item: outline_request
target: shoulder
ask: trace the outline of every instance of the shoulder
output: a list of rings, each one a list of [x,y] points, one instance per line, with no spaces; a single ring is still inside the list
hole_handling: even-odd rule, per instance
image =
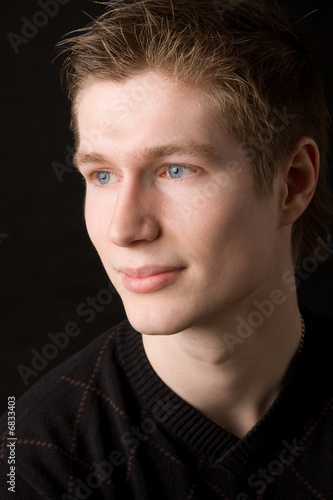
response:
[[[43,406],[57,405],[52,407],[54,411],[63,407],[63,402],[69,397],[74,397],[73,392],[68,390],[71,386],[84,388],[90,384],[95,383],[97,379],[108,377],[117,370],[117,343],[121,337],[129,332],[134,331],[127,320],[111,328],[96,338],[77,353],[61,363],[38,381],[18,400],[16,410],[19,416],[23,415],[26,416],[33,408],[37,407],[39,414]]]
[[[55,488],[59,491],[65,491],[65,485],[68,481],[68,470],[74,478],[77,466],[88,472],[91,467],[88,456],[105,456],[117,446],[102,437],[106,434],[105,429],[109,429],[108,436],[116,436],[122,433],[126,427],[126,416],[124,408],[129,407],[124,399],[132,397],[130,393],[125,394],[126,383],[119,357],[120,344],[128,337],[139,334],[133,330],[127,320],[101,335],[79,352],[55,368],[27,391],[17,402],[15,407],[16,419],[16,472],[38,491],[45,492]],[[0,457],[5,464],[8,462],[7,415],[1,418],[1,428]]]

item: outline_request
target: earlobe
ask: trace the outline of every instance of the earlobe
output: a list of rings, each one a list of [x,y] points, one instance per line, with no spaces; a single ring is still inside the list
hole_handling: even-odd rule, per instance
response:
[[[316,186],[319,172],[320,156],[318,148],[314,140],[310,138],[302,138],[299,142],[293,152],[288,158],[284,164],[283,171],[282,208],[282,216],[281,225],[284,226],[294,223],[306,209],[312,199]]]

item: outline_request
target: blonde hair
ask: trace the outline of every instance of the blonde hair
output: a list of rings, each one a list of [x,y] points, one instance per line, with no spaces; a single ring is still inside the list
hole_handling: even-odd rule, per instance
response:
[[[92,79],[122,81],[135,74],[150,70],[164,72],[189,85],[201,85],[206,89],[206,105],[218,117],[224,128],[242,140],[244,153],[249,157],[258,193],[264,197],[271,192],[274,178],[281,162],[289,155],[303,136],[312,137],[317,144],[321,155],[321,167],[316,191],[308,208],[294,224],[292,234],[292,253],[296,265],[304,255],[311,255],[318,245],[318,237],[328,237],[331,202],[326,180],[329,118],[321,83],[310,54],[279,6],[268,5],[261,0],[137,0],[133,1],[115,0],[104,2],[106,11],[89,25],[58,44],[61,54],[65,56],[62,69],[72,104],[72,128],[77,139],[76,108],[79,94]]]

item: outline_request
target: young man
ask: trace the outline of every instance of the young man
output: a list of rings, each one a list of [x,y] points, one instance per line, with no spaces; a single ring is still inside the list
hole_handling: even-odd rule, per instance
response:
[[[75,163],[87,182],[85,213],[87,229],[110,278],[124,302],[128,320],[97,338],[93,343],[45,377],[22,398],[16,414],[17,440],[11,440],[6,419],[2,447],[2,481],[14,481],[17,498],[147,500],[244,499],[329,499],[333,497],[332,457],[332,374],[329,346],[330,325],[323,319],[298,308],[293,267],[306,256],[317,264],[330,254],[327,219],[329,202],[325,178],[328,120],[322,90],[309,55],[280,10],[259,1],[223,2],[204,0],[145,0],[108,2],[105,14],[77,35],[60,44],[65,55],[64,69],[73,106],[73,126],[76,142]],[[15,450],[15,465],[9,464]]]

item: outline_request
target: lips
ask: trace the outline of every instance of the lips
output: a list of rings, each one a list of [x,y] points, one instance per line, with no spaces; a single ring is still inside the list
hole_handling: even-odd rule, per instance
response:
[[[161,289],[177,280],[183,272],[185,268],[162,266],[147,266],[140,268],[120,268],[118,271],[122,279],[124,286],[130,291],[138,293],[148,293]]]

